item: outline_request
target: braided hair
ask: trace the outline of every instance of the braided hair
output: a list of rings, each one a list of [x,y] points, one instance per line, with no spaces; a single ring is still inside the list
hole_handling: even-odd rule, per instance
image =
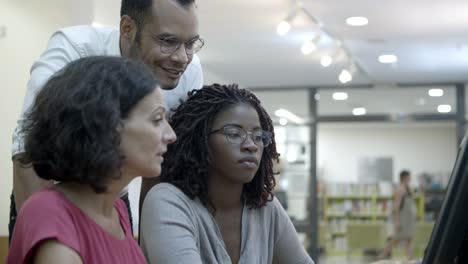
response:
[[[162,168],[161,182],[167,182],[176,186],[192,199],[198,198],[204,205],[216,210],[208,197],[208,171],[212,164],[210,156],[207,138],[212,128],[213,121],[220,112],[236,105],[244,103],[253,107],[258,114],[262,129],[274,133],[272,121],[256,96],[248,90],[238,88],[237,84],[227,85],[214,84],[210,86],[205,86],[201,89],[189,92],[188,99],[177,108],[170,119],[170,123],[179,139],[173,144],[169,145]],[[275,140],[273,135],[271,144],[264,148],[259,167],[252,181],[243,185],[242,197],[249,208],[260,208],[273,199],[272,191],[275,185],[275,181],[273,169],[273,160],[278,161],[279,156],[277,152]]]

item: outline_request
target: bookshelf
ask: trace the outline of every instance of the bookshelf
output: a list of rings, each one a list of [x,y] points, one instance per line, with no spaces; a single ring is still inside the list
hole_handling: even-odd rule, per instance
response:
[[[346,227],[348,223],[384,223],[389,234],[393,233],[392,218],[393,198],[392,194],[393,190],[391,183],[365,184],[360,184],[328,183],[323,193],[322,216],[322,221],[327,227],[327,236],[328,240],[327,247],[328,252],[335,255],[346,252]],[[424,195],[415,192],[414,197],[416,202],[417,212],[417,217],[419,222],[424,222],[425,208]]]

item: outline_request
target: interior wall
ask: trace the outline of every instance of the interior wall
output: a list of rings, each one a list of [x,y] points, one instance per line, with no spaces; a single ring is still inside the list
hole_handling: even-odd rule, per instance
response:
[[[437,123],[429,125],[404,125],[395,124],[383,125],[361,124],[357,125],[347,124],[321,124],[318,128],[318,165],[323,180],[334,182],[358,182],[358,159],[365,157],[393,157],[393,182],[399,182],[398,174],[401,169],[409,169],[414,176],[427,172],[439,175],[445,175],[446,182],[454,164],[458,150],[455,124]],[[412,184],[416,184],[418,177],[412,177]]]
[[[35,0],[24,1],[12,0],[0,0],[0,26],[6,26],[6,35],[0,39],[0,78],[2,82],[2,96],[0,96],[0,107],[2,128],[0,132],[0,171],[2,172],[0,188],[0,237],[8,234],[8,223],[10,200],[9,198],[12,188],[11,138],[22,106],[27,82],[29,78],[29,70],[31,65],[44,49],[51,34],[57,29],[72,24],[70,1],[58,0],[49,0],[45,1]]]

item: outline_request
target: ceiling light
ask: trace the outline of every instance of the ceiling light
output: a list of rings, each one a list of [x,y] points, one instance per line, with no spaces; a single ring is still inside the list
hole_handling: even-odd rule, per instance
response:
[[[366,109],[363,107],[357,107],[359,108],[354,108],[352,111],[353,115],[359,116],[361,115],[365,115],[366,113]]]
[[[378,61],[381,63],[385,64],[396,63],[398,59],[396,55],[390,54],[384,54],[386,55],[381,55],[378,57]]]
[[[311,40],[305,40],[301,48],[302,53],[305,55],[307,55],[311,53],[317,49],[317,47],[315,43]]]
[[[311,39],[306,39],[303,44],[301,48],[302,53],[305,55],[307,55],[311,53],[317,49],[317,45],[321,38],[321,37],[320,33],[318,33]]]
[[[347,100],[348,98],[348,94],[345,92],[334,92],[332,96],[334,100]]]
[[[321,60],[321,64],[323,67],[327,67],[331,65],[333,60],[331,56],[327,55],[326,55],[322,57]]]
[[[291,26],[289,22],[285,20],[284,20],[280,22],[277,27],[277,33],[278,35],[283,36],[287,34],[291,28]]]
[[[365,17],[357,16],[355,17],[350,17],[346,19],[346,23],[351,26],[363,26],[368,24],[368,19]]]
[[[275,115],[278,117],[282,118],[286,118],[286,119],[295,123],[300,124],[304,123],[304,120],[291,112],[285,109],[279,109],[275,111]]]
[[[94,27],[99,27],[97,28],[104,27],[102,23],[97,22],[93,22],[92,25]]]
[[[286,118],[280,118],[279,121],[280,125],[284,125],[283,126],[287,125],[288,121]]]
[[[348,82],[352,81],[352,76],[350,72],[351,71],[349,71],[345,69],[343,70],[342,70],[339,76],[339,81],[343,84],[344,84]]]
[[[439,113],[447,113],[451,112],[452,109],[450,105],[439,105],[437,109]]]
[[[434,97],[440,97],[444,95],[444,90],[440,89],[430,89],[428,92],[429,96]]]
[[[291,23],[296,16],[299,10],[300,11],[301,9],[299,5],[298,8],[296,8],[290,11],[286,18],[284,19],[278,24],[277,29],[277,34],[281,36],[283,36],[287,34],[291,28]]]

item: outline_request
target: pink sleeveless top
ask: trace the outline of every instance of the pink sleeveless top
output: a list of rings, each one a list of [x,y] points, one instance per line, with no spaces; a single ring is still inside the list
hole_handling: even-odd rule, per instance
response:
[[[133,237],[131,230],[127,209],[123,201],[119,199],[113,204],[119,215],[120,223],[125,233],[125,238],[120,240],[105,230],[71,202],[60,192],[49,187],[48,188],[34,194],[23,206],[20,211],[17,219],[7,260],[7,264],[31,263],[38,245],[45,240],[56,240],[77,252],[85,264],[90,263],[110,264],[119,263],[146,263],[146,259]]]

